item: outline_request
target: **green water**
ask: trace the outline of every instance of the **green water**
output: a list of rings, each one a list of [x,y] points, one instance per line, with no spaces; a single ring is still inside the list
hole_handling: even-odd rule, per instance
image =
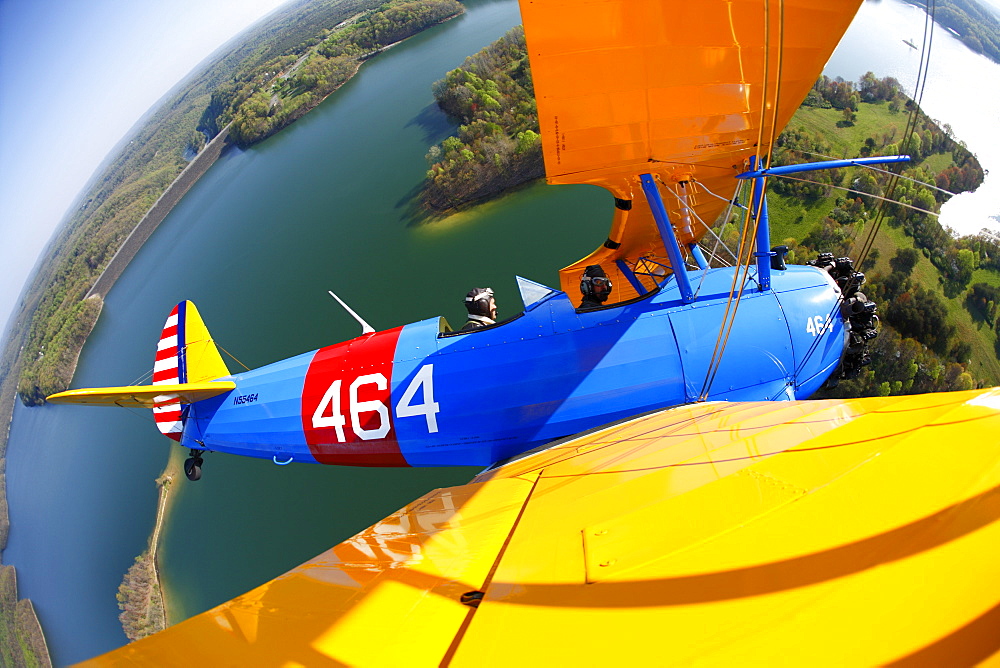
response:
[[[358,75],[308,116],[252,150],[226,153],[165,220],[110,293],[100,320],[83,353],[74,386],[127,385],[150,368],[159,330],[173,304],[187,298],[196,303],[217,342],[251,368],[356,336],[361,328],[325,293],[332,288],[379,330],[442,314],[458,325],[464,320],[463,297],[470,287],[490,285],[497,291],[501,316],[521,310],[514,275],[556,285],[558,268],[587,254],[605,239],[613,208],[610,198],[596,188],[532,186],[475,210],[431,224],[414,224],[408,204],[426,169],[425,151],[455,128],[434,106],[430,84],[520,21],[516,0],[469,0],[466,15],[425,32],[367,63]],[[34,599],[58,664],[82,660],[125,643],[116,619],[115,589],[133,557],[140,553],[153,526],[156,494],[152,481],[167,462],[168,441],[157,434],[147,413],[74,407],[18,410],[11,439],[8,467],[13,533],[4,561],[17,565],[22,595]],[[216,454],[206,457],[204,476],[198,483],[179,481],[173,515],[164,531],[161,558],[173,623],[234,597],[312,557],[432,489],[467,482],[474,469],[362,469],[299,465],[279,467],[269,462]]]

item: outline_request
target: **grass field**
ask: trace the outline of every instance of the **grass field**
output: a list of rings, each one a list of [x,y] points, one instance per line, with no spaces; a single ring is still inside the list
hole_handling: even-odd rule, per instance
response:
[[[834,153],[831,157],[838,158],[856,157],[866,138],[871,137],[878,139],[887,134],[895,140],[901,137],[907,122],[907,115],[904,111],[890,112],[886,103],[868,104],[863,102],[853,125],[841,127],[837,123],[844,120],[843,112],[836,109],[825,109],[813,107],[804,107],[799,109],[789,124],[788,128],[799,126],[811,132],[822,134],[831,145]]]
[[[819,134],[832,146],[832,158],[857,156],[867,137],[874,137],[880,146],[884,137],[897,143],[906,127],[907,117],[905,112],[890,112],[886,103],[862,104],[854,124],[845,127],[843,111],[803,106],[788,125],[789,129],[800,128],[812,134]],[[956,327],[958,340],[970,343],[972,347],[971,360],[960,360],[979,381],[1000,386],[997,333],[985,321],[973,317],[965,303],[965,291],[951,299],[944,294],[942,275],[922,251],[911,275],[914,281],[941,296],[948,310],[948,322]],[[773,192],[768,195],[772,230],[772,243],[793,245],[801,242],[836,207],[836,200],[847,196],[846,191],[833,189],[830,197],[807,200],[783,196]],[[869,278],[890,273],[889,261],[899,249],[914,248],[914,240],[900,227],[893,227],[887,216],[880,226],[872,246],[877,252],[877,262],[868,272]],[[950,152],[928,156],[919,164],[935,174],[954,164]],[[969,285],[982,282],[1000,288],[1000,272],[980,268],[976,270]],[[855,241],[852,257],[857,257],[862,241],[861,237]],[[874,218],[865,222],[865,235],[873,227]],[[845,182],[850,183],[854,176],[850,173]],[[819,159],[806,156],[803,160]]]

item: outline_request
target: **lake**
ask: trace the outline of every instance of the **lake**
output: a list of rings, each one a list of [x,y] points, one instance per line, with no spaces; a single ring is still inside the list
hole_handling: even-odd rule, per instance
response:
[[[919,103],[930,117],[951,126],[957,139],[966,143],[989,173],[984,183],[976,192],[958,195],[943,205],[940,221],[960,234],[976,234],[984,227],[1000,234],[1000,134],[996,130],[1000,117],[1000,66],[983,56],[974,54],[947,30],[935,26],[924,94]],[[910,95],[915,92],[921,53],[903,43],[907,39],[919,47],[923,41],[925,18],[923,10],[896,0],[865,1],[854,22],[825,69],[825,74],[856,81],[870,69],[879,77],[892,76],[898,79]]]
[[[427,226],[409,220],[407,204],[427,168],[424,153],[454,129],[433,104],[430,84],[521,20],[515,0],[468,0],[468,14],[427,31],[365,64],[359,75],[308,116],[250,151],[229,151],[171,213],[114,287],[81,357],[74,387],[130,384],[149,369],[162,324],[175,302],[193,299],[218,343],[248,366],[255,367],[360,334],[358,325],[325,293],[332,288],[378,330],[441,314],[457,325],[464,320],[463,297],[472,286],[493,286],[502,316],[521,310],[514,275],[556,285],[558,268],[587,254],[605,239],[612,212],[612,201],[596,188],[532,186],[474,211]],[[154,522],[156,491],[153,481],[165,465],[169,445],[157,432],[148,412],[60,406],[17,407],[8,448],[8,492],[12,529],[4,561],[18,566],[20,593],[35,603],[57,665],[80,661],[125,643],[114,595],[123,574],[144,547]],[[467,482],[473,469],[358,469],[301,465],[278,467],[269,462],[216,454],[207,456],[202,481],[177,483],[175,512],[163,536],[161,559],[175,622],[233,597],[306,560],[434,488]],[[854,27],[827,72],[854,79],[869,69],[906,80],[903,65],[912,65],[912,50],[893,34],[869,56],[861,56],[872,37],[865,21],[893,20],[911,11],[896,1],[863,6],[861,27]],[[984,158],[980,145],[991,142],[992,122],[960,130],[962,121],[930,109]],[[967,51],[952,53],[938,30],[934,50],[958,72],[981,60]],[[920,40],[920,31],[903,36]]]

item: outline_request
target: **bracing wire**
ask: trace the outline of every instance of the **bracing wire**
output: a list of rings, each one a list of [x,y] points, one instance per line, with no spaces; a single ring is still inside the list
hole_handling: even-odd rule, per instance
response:
[[[153,369],[151,368],[128,384],[128,386],[133,386],[145,384],[147,380],[151,379],[153,373]]]
[[[151,369],[138,377],[129,384],[131,386],[146,384],[146,381],[152,378],[153,370]],[[246,370],[250,372],[250,368],[243,363],[231,353],[216,342],[213,341],[219,349],[235,361]]]
[[[915,105],[909,115],[907,125],[900,145],[904,148],[909,145],[917,124],[918,114],[926,84],[934,32],[934,17],[936,9],[935,0],[925,0],[925,21],[920,60],[914,96]],[[874,223],[866,235],[859,254],[857,266],[861,267],[869,254],[886,213],[885,203],[889,202],[935,216],[938,214],[900,203],[891,199],[900,178],[913,181],[895,171],[876,169],[889,175],[886,191],[887,197],[871,196],[880,200]],[[819,337],[816,338],[796,368],[796,376],[800,372],[818,347]],[[837,313],[843,301],[843,294],[834,305],[827,319]],[[894,168],[902,171],[902,163]],[[932,188],[929,184],[921,184]]]
[[[717,256],[715,250],[721,245],[732,256],[734,260],[738,261],[737,256],[733,253],[712,228],[711,226],[707,224],[694,207],[689,207],[689,211],[699,225],[715,239],[716,243],[712,252],[712,256]],[[728,202],[729,206],[725,212],[723,220],[728,221],[734,206],[745,208],[738,203],[736,195],[731,199],[721,197],[710,192],[698,181],[693,180],[690,182],[698,184],[701,189],[719,199]],[[672,194],[679,204],[683,204],[679,195],[671,189],[665,187],[665,189]],[[738,182],[737,189],[737,194],[742,183]],[[704,272],[702,278],[704,278]]]
[[[244,364],[231,353],[216,342],[217,347],[235,361],[242,366],[245,370],[250,371],[250,368]]]
[[[772,117],[770,129],[770,136],[768,144],[767,161],[765,168],[770,168],[773,155],[773,149],[778,131],[778,117],[780,106],[781,84],[781,74],[783,70],[785,9],[784,0],[778,0],[778,42],[774,92],[774,99],[772,107]],[[763,202],[763,193],[760,201]],[[764,188],[766,192],[766,179]],[[767,69],[764,74],[767,76]]]
[[[739,203],[736,196],[730,199],[721,196],[713,192],[705,186],[702,182],[695,180],[692,181],[698,184],[702,189],[702,190],[711,196],[716,198],[729,204],[729,211],[727,211],[727,217],[731,210],[734,206],[743,209],[747,208]]]
[[[744,290],[749,276],[750,258],[753,246],[751,241],[756,235],[757,224],[759,219],[748,209],[738,252],[738,260],[734,274],[723,318],[706,374],[699,396],[699,401],[707,400],[711,386],[721,365],[722,357],[730,335]],[[750,194],[752,201],[756,184],[752,184]],[[746,234],[752,227],[752,234]],[[744,263],[744,251],[746,251],[746,260]],[[752,218],[754,225],[749,224]]]
[[[920,59],[914,93],[914,100],[915,104],[909,115],[906,128],[900,145],[905,149],[910,144],[918,122],[920,105],[925,90],[933,41],[934,25],[934,18],[936,11],[936,5],[935,0],[925,0],[925,20]],[[866,235],[858,255],[858,265],[863,264],[871,249],[886,214],[885,201],[881,201],[877,211],[874,223]],[[900,177],[899,173],[903,168],[899,165],[890,174],[885,193],[887,201],[893,201],[893,196]]]
[[[859,193],[863,196],[893,204],[936,217],[940,215],[934,212],[910,205],[906,204],[902,202],[877,195],[865,193]],[[841,190],[851,192],[857,192],[850,188],[842,186],[837,186],[799,177],[794,177],[790,175],[777,175],[770,178],[779,178],[828,187],[832,189]]]
[[[738,254],[739,269],[734,272],[733,282],[723,318],[699,397],[700,402],[708,398],[712,384],[721,366],[723,354],[730,336],[749,275],[752,252],[757,235],[766,189],[766,178],[761,186],[755,182],[751,187],[750,202],[758,201],[757,211],[747,211]],[[762,151],[770,80],[771,20],[770,0],[764,2],[764,84],[761,101],[760,122],[755,163],[759,168],[762,164]],[[773,147],[777,132],[784,44],[784,0],[778,0],[777,56],[774,91],[768,147]],[[773,151],[768,150],[765,168],[769,167]],[[761,190],[758,198],[756,191],[759,186]],[[746,263],[742,262],[746,250]],[[752,226],[752,234],[747,235]]]
[[[899,179],[903,180],[931,189],[944,195],[950,198],[956,195],[956,193],[940,188],[935,185],[881,168],[875,165],[853,165],[854,167],[866,169],[890,176],[894,175]],[[806,156],[816,157],[833,160],[837,158],[819,153],[790,148],[786,151],[797,153]],[[773,175],[777,178],[789,178],[789,175]],[[830,185],[828,184],[819,184],[822,185]]]
[[[716,252],[721,245],[734,259],[738,264],[738,258],[708,224],[692,209],[692,211],[697,221],[715,240],[715,244],[709,254],[712,260],[716,261],[723,266],[731,266]],[[730,203],[721,219],[724,226],[728,221],[734,205],[739,206],[737,200],[743,182],[738,182],[736,191],[733,198],[730,200],[721,199]],[[695,297],[699,295],[711,263],[708,264],[710,265],[703,270],[697,287],[694,293]]]

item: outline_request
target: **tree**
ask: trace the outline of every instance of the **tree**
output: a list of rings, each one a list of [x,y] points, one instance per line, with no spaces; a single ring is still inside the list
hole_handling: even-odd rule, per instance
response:
[[[916,249],[912,248],[901,248],[889,262],[894,272],[899,272],[903,274],[909,274],[913,269],[919,259],[920,255]]]

